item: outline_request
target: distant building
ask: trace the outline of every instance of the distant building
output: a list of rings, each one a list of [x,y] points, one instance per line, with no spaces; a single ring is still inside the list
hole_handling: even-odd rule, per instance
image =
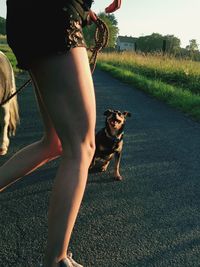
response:
[[[135,51],[136,49],[136,44],[137,38],[125,36],[118,36],[117,39],[117,50],[120,51],[125,51],[123,50],[130,51]]]

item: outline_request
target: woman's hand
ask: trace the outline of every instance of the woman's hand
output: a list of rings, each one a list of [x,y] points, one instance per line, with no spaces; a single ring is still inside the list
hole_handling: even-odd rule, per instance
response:
[[[91,23],[96,21],[97,19],[97,17],[95,13],[90,9],[89,12],[89,18],[88,22],[89,26]]]
[[[106,13],[110,13],[114,12],[121,7],[121,0],[114,0],[112,4],[110,4],[107,8],[106,6],[105,11]]]
[[[93,23],[91,22],[95,22],[97,19],[97,15],[94,13],[95,12],[90,9],[89,12],[87,21],[89,22],[86,24],[90,25]]]

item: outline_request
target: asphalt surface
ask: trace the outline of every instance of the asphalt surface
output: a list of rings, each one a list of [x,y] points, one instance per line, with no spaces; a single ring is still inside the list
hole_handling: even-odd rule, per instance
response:
[[[199,191],[200,165],[200,124],[181,113],[131,87],[120,82],[106,74],[97,70],[94,77],[97,101],[97,130],[104,126],[104,119],[103,112],[108,108],[118,109],[122,111],[126,110],[132,112],[132,117],[127,119],[121,168],[121,173],[124,177],[123,182],[115,182],[112,177],[112,163],[107,172],[103,174],[90,174],[84,198],[71,240],[70,248],[73,252],[75,259],[86,267],[118,267],[123,266],[132,267],[136,266],[141,267],[169,267],[200,266],[200,195]],[[59,159],[46,165],[12,186],[0,194],[0,267],[37,267],[43,256],[47,233],[47,222],[48,202]],[[21,114],[21,124],[18,129],[16,137],[12,139],[8,155],[0,158],[1,164],[20,148],[37,140],[42,136],[42,126],[33,96],[33,92],[30,88],[21,93],[19,98]]]

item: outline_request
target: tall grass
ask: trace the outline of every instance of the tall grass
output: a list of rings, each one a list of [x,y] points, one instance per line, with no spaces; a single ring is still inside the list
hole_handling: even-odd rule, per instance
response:
[[[151,54],[146,55],[144,54],[139,54],[124,52],[122,53],[102,53],[99,58],[100,62],[105,62],[117,67],[122,67],[122,68],[144,76],[148,78],[153,79],[160,80],[169,84],[183,88],[192,91],[193,93],[200,94],[200,62],[195,62],[191,60],[184,60],[182,59],[178,60],[172,57],[168,56],[163,56],[160,54],[153,55]]]
[[[158,55],[139,55],[131,53],[110,53],[108,54],[101,54],[99,58],[98,65],[100,68],[112,74],[113,76],[142,90],[153,96],[190,115],[195,119],[200,120],[200,63],[184,60],[178,60],[174,58]]]

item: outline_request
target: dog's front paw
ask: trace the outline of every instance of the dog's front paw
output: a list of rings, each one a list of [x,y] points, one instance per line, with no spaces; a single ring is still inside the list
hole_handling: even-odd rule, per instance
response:
[[[105,172],[107,170],[107,166],[102,166],[101,168],[101,172]]]
[[[124,178],[120,175],[118,175],[114,177],[116,181],[122,181],[123,179]]]

